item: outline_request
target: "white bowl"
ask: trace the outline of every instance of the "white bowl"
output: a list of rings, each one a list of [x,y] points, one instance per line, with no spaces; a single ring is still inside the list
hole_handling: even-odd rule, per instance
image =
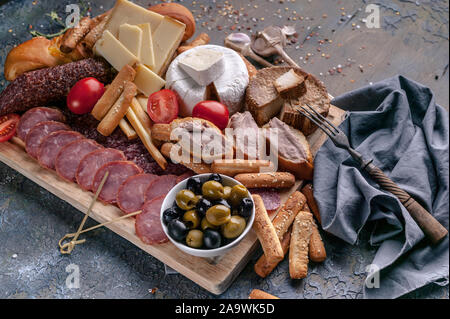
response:
[[[237,245],[247,234],[250,230],[253,224],[255,215],[255,205],[251,196],[248,197],[252,200],[253,206],[253,210],[251,216],[248,218],[246,227],[241,235],[228,244],[215,249],[200,249],[192,248],[182,243],[175,240],[169,235],[167,227],[163,221],[163,212],[174,205],[176,195],[179,191],[187,188],[187,178],[172,188],[166,196],[162,204],[160,216],[162,227],[166,235],[173,244],[181,250],[190,255],[209,258],[219,256],[225,254],[229,250]],[[241,183],[234,179],[225,175],[221,175],[222,179],[222,184],[225,186],[243,185]],[[199,178],[203,181],[206,181],[211,174],[201,174],[194,176]]]

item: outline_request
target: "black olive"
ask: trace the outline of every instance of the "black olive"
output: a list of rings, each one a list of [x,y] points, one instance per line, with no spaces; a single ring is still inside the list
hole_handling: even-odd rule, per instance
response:
[[[216,181],[220,183],[222,183],[222,177],[218,174],[211,174],[208,179],[208,181]]]
[[[243,198],[240,203],[238,209],[238,211],[239,215],[245,218],[247,218],[251,216],[253,209],[253,203],[251,199],[249,198]]]
[[[177,210],[173,207],[166,209],[163,213],[163,221],[166,225],[171,221],[180,217],[181,215],[178,210]]]
[[[211,229],[206,229],[204,232],[204,237],[203,239],[205,247],[209,249],[213,249],[218,248],[220,247],[222,242],[222,238],[219,232]]]
[[[231,205],[224,199],[218,199],[220,200],[216,200],[213,202],[213,206],[218,205],[223,205],[231,209]]]
[[[209,200],[205,198],[201,198],[198,202],[196,206],[196,209],[199,214],[203,217],[205,216],[207,210],[213,206],[213,203]]]
[[[199,177],[192,177],[188,179],[187,184],[187,189],[191,190],[193,192],[198,195],[198,194],[202,194],[202,187],[203,183],[201,181]]]
[[[181,221],[177,219],[173,219],[175,220],[170,221],[168,225],[168,231],[170,236],[174,239],[178,241],[183,241],[186,237],[188,233],[189,230],[187,226]]]

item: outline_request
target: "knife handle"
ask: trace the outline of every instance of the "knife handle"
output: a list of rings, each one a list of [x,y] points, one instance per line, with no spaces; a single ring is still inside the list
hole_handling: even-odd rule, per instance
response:
[[[446,228],[441,224],[423,207],[406,192],[384,174],[381,169],[370,163],[364,167],[365,169],[370,175],[380,186],[380,187],[396,196],[407,210],[418,225],[433,244],[437,243],[447,236],[448,232]]]

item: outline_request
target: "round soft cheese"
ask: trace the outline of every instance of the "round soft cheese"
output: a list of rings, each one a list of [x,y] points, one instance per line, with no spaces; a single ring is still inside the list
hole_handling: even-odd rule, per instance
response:
[[[249,82],[249,76],[246,65],[240,56],[234,51],[226,47],[215,45],[205,45],[196,47],[182,53],[173,60],[168,69],[166,75],[166,88],[170,89],[176,92],[182,101],[180,107],[180,115],[184,117],[191,116],[194,106],[201,101],[213,99],[216,95],[220,102],[227,106],[231,115],[241,110],[243,106],[246,88]],[[198,85],[196,81],[181,68],[180,62],[190,54],[201,49],[207,49],[219,51],[223,54],[224,72],[212,82],[213,85],[205,86]]]

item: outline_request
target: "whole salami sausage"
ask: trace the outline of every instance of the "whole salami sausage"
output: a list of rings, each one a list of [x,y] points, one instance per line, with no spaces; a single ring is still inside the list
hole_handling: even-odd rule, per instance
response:
[[[142,208],[142,213],[136,216],[135,229],[137,236],[145,243],[151,245],[164,243],[169,241],[164,232],[162,228],[160,217],[160,212],[162,204],[164,200],[164,196],[161,196],[145,203]]]
[[[25,141],[26,136],[31,129],[37,124],[41,122],[48,121],[53,121],[64,122],[65,118],[61,111],[57,109],[46,107],[37,107],[32,109],[31,109],[24,113],[21,117],[18,123],[17,128],[17,134],[19,138],[23,141]]]
[[[90,191],[92,190],[93,182],[95,175],[99,168],[106,164],[110,162],[117,161],[125,161],[126,157],[122,151],[110,148],[106,148],[97,150],[96,150],[84,156],[81,161],[78,167],[76,174],[76,180],[80,187],[85,190]]]
[[[153,181],[148,187],[145,193],[145,200],[146,202],[154,199],[155,198],[165,195],[176,185],[177,176],[173,175],[163,175]]]
[[[34,158],[37,158],[39,149],[42,142],[44,138],[53,132],[59,131],[70,130],[68,126],[60,122],[52,121],[46,121],[37,124],[31,129],[27,135],[25,140],[26,150],[28,154]]]
[[[44,138],[39,148],[38,154],[37,158],[40,165],[45,168],[51,169],[55,169],[55,164],[56,158],[59,152],[63,147],[72,142],[80,139],[84,138],[80,133],[72,131],[57,131],[50,134]]]
[[[47,105],[51,103],[60,101],[64,99],[76,82],[87,77],[93,77],[104,83],[109,83],[111,78],[111,69],[105,61],[91,58],[57,66],[28,72],[23,74],[10,83],[0,95],[0,116],[10,113],[22,112],[34,107]]]
[[[96,192],[106,172],[110,172],[109,173],[108,177],[98,197],[103,202],[111,204],[115,204],[118,192],[121,185],[131,176],[137,175],[142,173],[142,169],[132,162],[128,161],[114,161],[116,162],[111,162],[104,165],[96,172],[94,179],[93,186],[93,190]]]
[[[102,146],[93,140],[87,139],[80,139],[82,140],[77,140],[70,143],[65,146],[59,151],[55,161],[55,168],[58,175],[64,179],[68,181],[74,182],[76,173],[79,165],[81,161],[84,156],[91,152],[102,148]]]
[[[117,198],[117,202],[120,209],[126,214],[132,213],[137,211],[141,209],[144,203],[144,194],[148,187],[151,182],[158,178],[158,175],[148,174],[140,174],[128,178],[121,186],[118,193]]]

